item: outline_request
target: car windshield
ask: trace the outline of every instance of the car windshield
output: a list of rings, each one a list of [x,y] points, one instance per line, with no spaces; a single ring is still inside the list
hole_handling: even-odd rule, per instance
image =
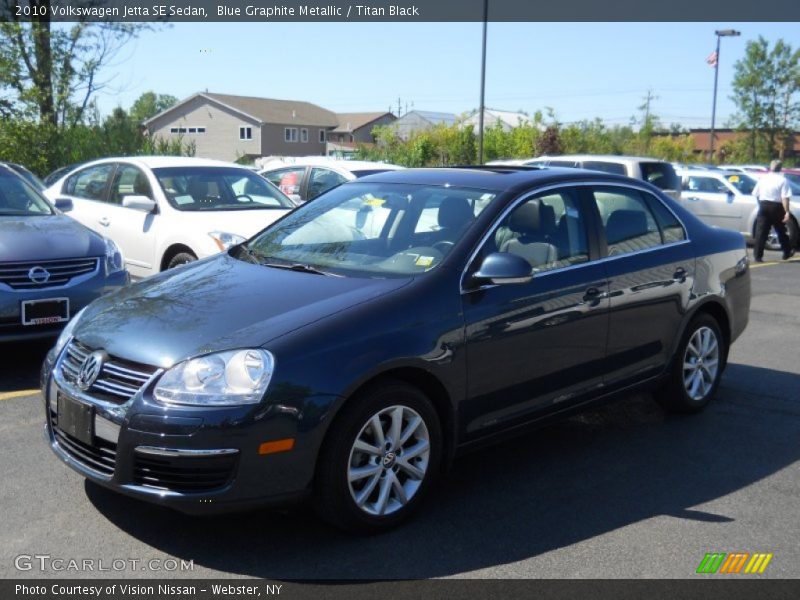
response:
[[[181,211],[220,211],[258,209],[290,209],[296,205],[274,186],[254,172],[242,168],[205,166],[203,167],[176,167],[154,168],[153,171],[170,205]]]
[[[29,184],[19,176],[6,169],[0,168],[0,216],[34,216],[53,215],[54,211],[47,201]]]
[[[15,171],[36,189],[40,191],[44,190],[46,186],[44,184],[41,179],[24,167],[20,165],[12,164],[8,166]]]
[[[399,277],[423,273],[436,268],[474,223],[476,218],[497,195],[491,192],[455,187],[357,182],[343,185],[300,207],[240,248],[238,257],[277,267],[292,268],[344,275],[375,277]]]
[[[736,173],[734,174],[725,175],[725,179],[732,185],[742,194],[747,195],[751,194],[756,184],[756,179],[742,173]]]

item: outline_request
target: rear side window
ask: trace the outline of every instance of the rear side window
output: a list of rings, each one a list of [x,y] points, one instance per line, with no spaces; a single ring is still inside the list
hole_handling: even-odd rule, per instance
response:
[[[605,232],[609,256],[621,255],[656,247],[662,244],[662,239],[656,219],[641,194],[637,190],[607,186],[591,188]]]
[[[69,178],[66,182],[64,188],[66,194],[80,198],[98,201],[106,201],[105,195],[109,178],[114,168],[114,164],[104,164],[90,167],[80,171]]]
[[[547,166],[556,167],[577,168],[578,164],[574,161],[558,160],[551,160],[547,162]],[[525,163],[528,164],[534,164],[532,163]]]
[[[675,243],[687,239],[684,228],[672,212],[659,200],[651,195],[646,195],[646,199],[655,216],[657,222],[661,230],[662,238],[664,244]]]
[[[621,175],[628,175],[624,164],[610,162],[590,161],[585,161],[582,168],[598,171]]]
[[[674,170],[671,164],[664,162],[642,162],[640,165],[643,179],[648,182],[663,190],[680,190],[680,184],[679,179]]]

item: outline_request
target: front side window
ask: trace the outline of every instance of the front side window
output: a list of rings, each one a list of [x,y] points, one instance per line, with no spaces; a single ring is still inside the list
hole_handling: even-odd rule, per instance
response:
[[[194,211],[239,210],[273,208],[294,208],[294,203],[262,177],[246,169],[222,167],[170,167],[152,169],[171,207],[181,211]]]
[[[729,191],[724,183],[712,177],[698,176],[689,176],[684,180],[683,189],[689,191],[694,191],[704,193],[726,193]]]
[[[109,180],[114,168],[113,164],[103,164],[86,168],[68,178],[64,187],[64,192],[69,195],[80,198],[98,201],[105,201]]]
[[[243,126],[239,128],[239,140],[252,140],[252,127]]]
[[[142,171],[131,165],[120,165],[116,172],[109,196],[109,203],[121,205],[123,200],[127,196],[144,196],[152,199],[152,192],[146,176]]]
[[[47,201],[43,198],[28,184],[20,177],[0,167],[0,216],[30,216],[53,215],[53,210]]]
[[[377,183],[347,183],[302,206],[249,242],[240,258],[268,265],[302,265],[342,275],[384,278],[421,274],[437,267],[475,223],[476,218],[495,197],[494,193],[467,188]]]
[[[609,257],[643,250],[661,245],[662,239],[657,223],[642,194],[636,190],[609,186],[591,188],[591,191],[604,228]]]
[[[570,187],[554,192],[548,192],[530,199],[516,207],[498,226],[494,235],[490,237],[483,255],[496,251],[516,254],[526,259],[531,265],[534,272],[543,272],[589,261],[589,256],[585,222],[580,210],[577,192]]]
[[[725,179],[742,194],[746,195],[750,195],[755,187],[756,183],[756,180],[749,176],[742,173],[735,174],[730,174],[725,176]]]

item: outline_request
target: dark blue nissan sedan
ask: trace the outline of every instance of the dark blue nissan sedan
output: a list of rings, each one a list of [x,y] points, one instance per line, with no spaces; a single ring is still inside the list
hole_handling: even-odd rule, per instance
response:
[[[7,165],[0,163],[0,343],[57,336],[72,316],[94,299],[127,284],[129,279],[120,251],[113,242],[91,231],[57,210],[25,179]]]
[[[396,525],[414,511],[443,470],[461,450],[636,389],[649,387],[667,410],[697,413],[714,397],[731,347],[748,322],[750,279],[744,241],[740,234],[707,227],[652,185],[620,176],[572,169],[495,167],[393,171],[346,183],[301,206],[254,237],[223,254],[161,274],[96,301],[70,322],[47,359],[42,371],[47,436],[55,455],[84,476],[118,492],[192,513],[311,498],[323,518],[350,531],[378,531]]]

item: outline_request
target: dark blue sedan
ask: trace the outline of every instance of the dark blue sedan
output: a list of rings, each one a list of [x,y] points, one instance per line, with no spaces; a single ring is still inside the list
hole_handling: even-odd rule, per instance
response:
[[[651,389],[668,410],[697,413],[712,400],[722,376],[730,347],[748,324],[750,277],[744,240],[739,233],[709,228],[651,184],[621,176],[580,170],[500,167],[393,171],[346,183],[299,207],[251,239],[222,254],[156,276],[94,302],[69,324],[43,366],[46,427],[54,454],[83,476],[119,492],[188,512],[217,511],[310,498],[323,518],[348,530],[375,531],[395,526],[412,512],[453,457],[469,448],[637,389]]]
[[[0,164],[0,343],[5,342],[57,336],[72,316],[93,300],[128,283],[129,279],[119,250],[113,242],[96,234],[57,210],[29,183],[7,166]]]

